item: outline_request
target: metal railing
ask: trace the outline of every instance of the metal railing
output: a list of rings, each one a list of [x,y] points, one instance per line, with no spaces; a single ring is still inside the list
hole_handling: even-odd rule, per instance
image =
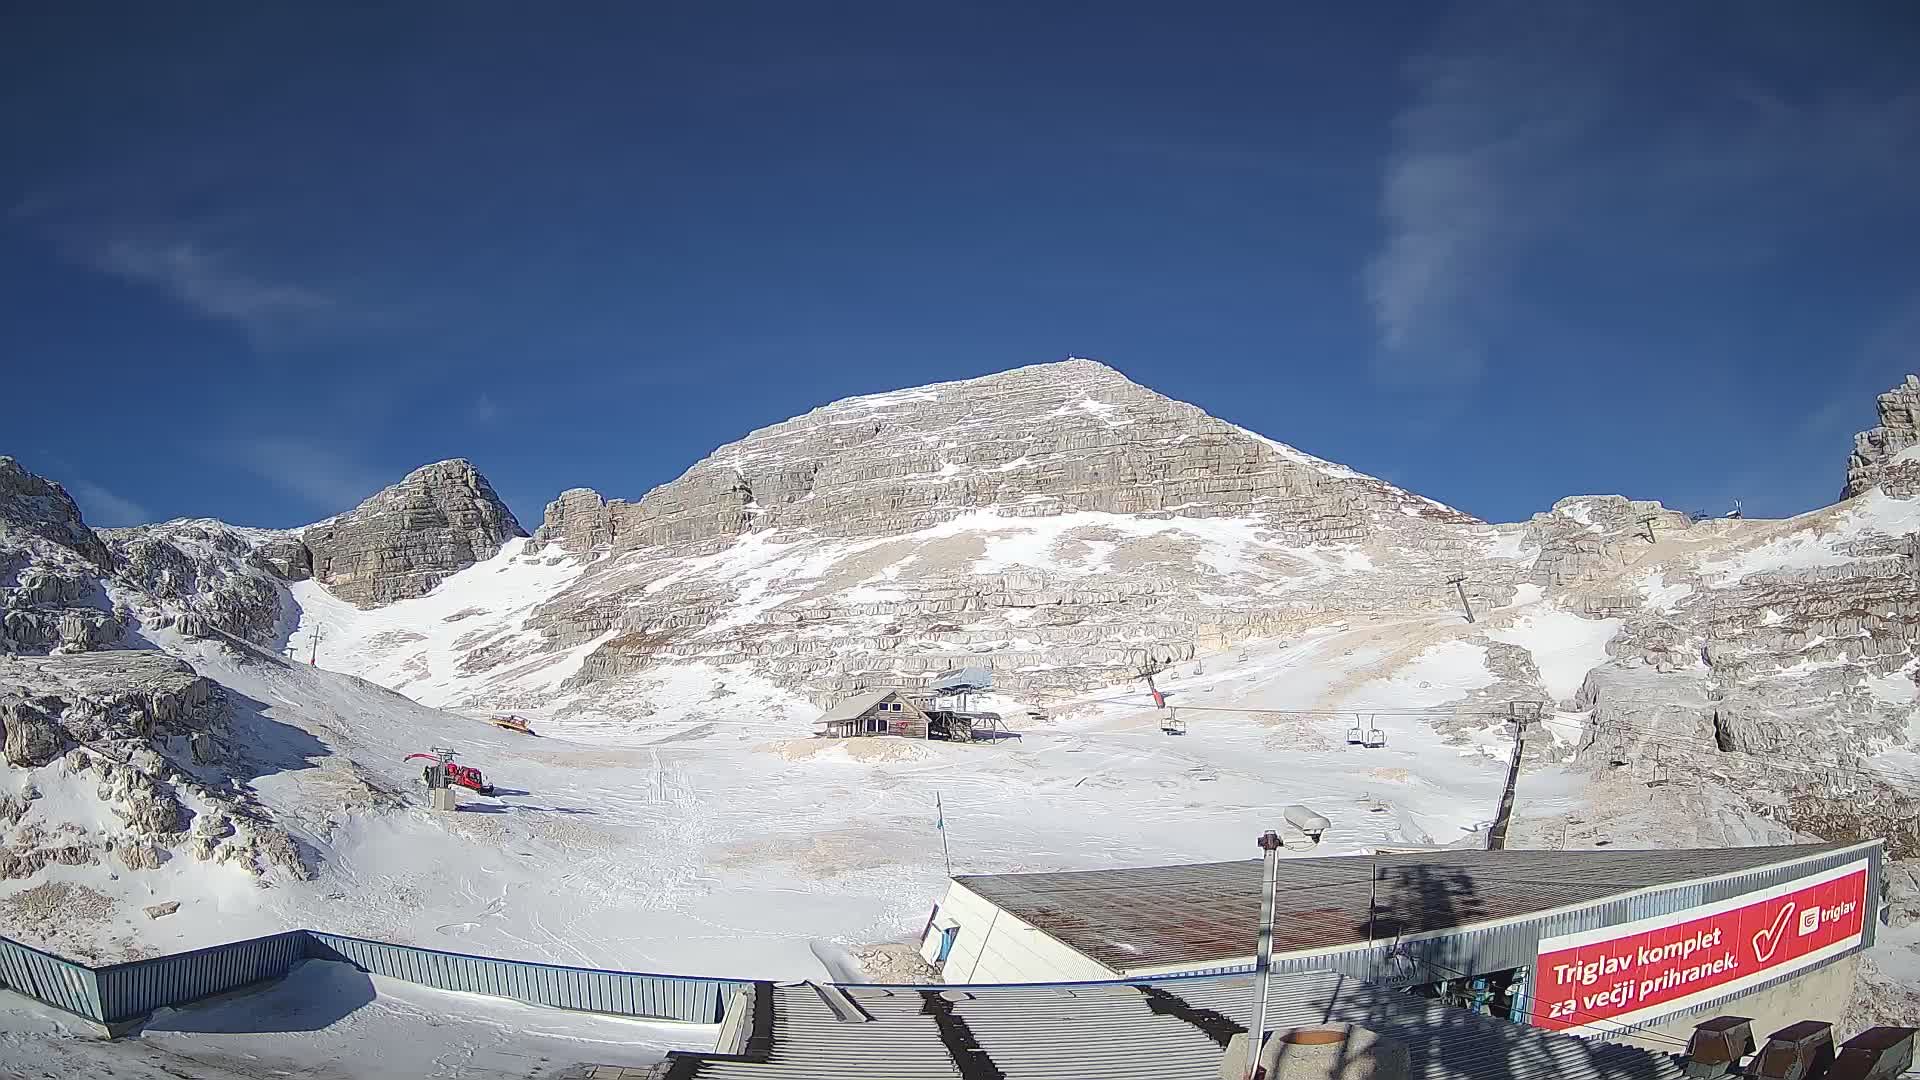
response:
[[[96,968],[102,1012],[97,1018],[111,1025],[144,1016],[158,1008],[183,1005],[260,982],[283,977],[307,954],[306,931],[293,931],[194,950]]]
[[[675,1020],[707,1024],[719,1023],[731,994],[750,985],[749,981],[580,968],[461,954],[308,931],[308,957],[344,961],[370,973],[446,990],[483,994],[554,1007],[632,1017]]]
[[[101,999],[97,975],[92,969],[0,936],[0,985],[65,1011],[96,1020],[102,1019]]]
[[[181,1006],[287,975],[303,959],[347,962],[363,972],[441,989],[487,995],[553,1007],[631,1017],[709,1024],[719,1023],[733,994],[752,985],[749,981],[581,968],[455,953],[305,930],[297,930],[185,952],[93,968],[0,937],[0,986],[109,1027],[139,1019],[159,1008]]]

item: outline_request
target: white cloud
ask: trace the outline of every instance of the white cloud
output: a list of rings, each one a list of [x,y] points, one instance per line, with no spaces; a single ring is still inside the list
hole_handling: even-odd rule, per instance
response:
[[[1636,259],[1714,274],[1792,256],[1796,244],[1848,215],[1866,223],[1910,205],[1911,176],[1920,165],[1920,90],[1870,80],[1792,97],[1754,79],[1751,72],[1767,71],[1751,41],[1824,23],[1804,8],[1776,27],[1763,15],[1740,21],[1688,17],[1688,13],[1593,4],[1495,1],[1462,7],[1406,68],[1412,96],[1395,119],[1392,146],[1382,168],[1380,205],[1383,235],[1363,274],[1377,337],[1374,374],[1386,386],[1465,387],[1481,375],[1500,331],[1519,321],[1521,300],[1551,303],[1554,276],[1591,265],[1630,283]]]
[[[490,423],[499,417],[501,411],[499,407],[489,395],[482,393],[469,408],[469,419],[474,423],[483,425]]]
[[[83,516],[90,526],[108,528],[151,522],[154,518],[144,506],[91,482],[79,481],[64,485],[80,507]]]
[[[275,280],[243,268],[230,253],[208,249],[193,239],[161,236],[148,230],[116,233],[79,248],[80,257],[98,269],[159,288],[184,305],[207,317],[237,324],[256,336],[273,334],[329,311],[334,305],[330,298],[304,286]]]
[[[1365,280],[1379,338],[1375,376],[1388,385],[1447,385],[1473,381],[1484,368],[1484,331],[1504,304],[1502,283],[1540,195],[1529,179],[1592,117],[1594,85],[1570,39],[1579,30],[1563,11],[1541,17],[1522,7],[1495,7],[1452,25],[1437,45],[1407,66],[1414,98],[1396,119],[1394,146],[1385,165],[1380,210],[1386,229],[1384,244],[1366,266]]]

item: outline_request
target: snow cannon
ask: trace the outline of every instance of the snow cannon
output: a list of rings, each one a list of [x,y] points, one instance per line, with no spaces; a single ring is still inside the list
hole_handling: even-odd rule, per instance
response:
[[[1316,844],[1320,842],[1322,836],[1330,827],[1329,820],[1302,804],[1290,804],[1284,808],[1283,814],[1285,821],[1300,831]]]

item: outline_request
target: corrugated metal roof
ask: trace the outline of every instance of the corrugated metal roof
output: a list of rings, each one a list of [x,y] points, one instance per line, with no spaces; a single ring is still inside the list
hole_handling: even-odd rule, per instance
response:
[[[1380,938],[1411,935],[1538,913],[1644,889],[1755,869],[1845,848],[1844,843],[1774,847],[1685,850],[1488,851],[1466,850],[1282,860],[1279,868],[1274,949],[1277,953],[1338,947]],[[1247,861],[1077,872],[960,876],[954,880],[985,899],[1118,973],[1213,963],[1250,956],[1259,913],[1260,861]]]
[[[829,708],[815,723],[821,723],[854,720],[859,718],[871,708],[896,692],[889,689],[868,692],[842,699]]]
[[[839,1019],[810,985],[775,987],[770,1022],[772,1037],[762,1061],[679,1055],[670,1076],[736,1080],[881,1077],[898,1080],[1002,1077],[1011,1080],[1217,1080],[1226,1040],[1252,1017],[1251,980],[1243,975],[1142,982],[979,988],[844,987],[872,1022],[850,1024]],[[1666,1080],[1683,1075],[1674,1057],[1615,1044],[1593,1042],[1474,1014],[1330,972],[1276,976],[1271,983],[1267,1020],[1270,1030],[1354,1022],[1407,1044],[1413,1080],[1509,1077],[1519,1080]]]
[[[986,667],[967,667],[948,671],[935,678],[929,685],[930,690],[943,693],[959,690],[978,690],[990,688],[993,684],[991,673]]]

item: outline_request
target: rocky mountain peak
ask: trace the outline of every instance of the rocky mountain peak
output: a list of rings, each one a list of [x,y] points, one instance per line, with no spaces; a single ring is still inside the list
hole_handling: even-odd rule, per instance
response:
[[[313,576],[337,595],[363,608],[423,595],[449,575],[493,556],[507,540],[527,535],[478,469],[466,459],[449,459],[415,469],[397,483],[377,493],[351,511],[302,530],[301,540],[309,552]]]
[[[969,379],[841,399],[722,447],[637,502],[607,501],[584,489],[566,493],[550,506],[538,540],[620,551],[685,543],[723,543],[742,534],[798,528],[815,535],[870,537],[914,532],[987,508],[1030,518],[1092,511],[1163,518],[1258,517],[1284,527],[1284,535],[1304,543],[1363,539],[1384,513],[1471,524],[1472,517],[1233,425],[1133,382],[1107,364],[1076,358]]]
[[[112,567],[112,559],[104,543],[84,522],[80,509],[62,486],[28,471],[12,457],[0,456],[0,533],[34,537],[70,550],[104,572]]]
[[[1841,494],[1842,499],[1851,498],[1877,485],[1885,486],[1893,495],[1909,495],[1920,491],[1920,460],[1908,453],[1920,440],[1920,377],[1909,373],[1902,384],[1880,395],[1877,400],[1880,425],[1857,434],[1847,467],[1847,478]]]

